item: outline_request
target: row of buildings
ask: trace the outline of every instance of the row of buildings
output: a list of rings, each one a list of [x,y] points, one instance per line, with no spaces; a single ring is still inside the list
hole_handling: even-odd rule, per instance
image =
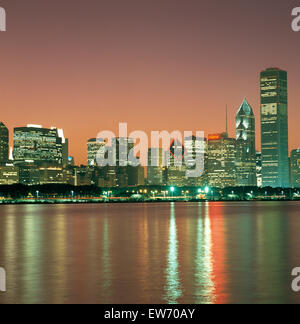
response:
[[[44,128],[38,125],[31,125],[14,129],[13,142],[13,149],[9,150],[9,131],[4,124],[0,122],[0,185],[19,183],[27,185],[46,184],[69,184],[77,186],[94,185],[101,187],[119,187],[142,186],[146,184],[156,186],[209,186],[221,188],[239,186],[278,187],[285,188],[292,187],[296,188],[300,187],[300,150],[293,150],[289,157],[288,144],[288,111],[287,72],[275,68],[271,68],[261,72],[260,78],[261,100],[261,152],[256,152],[256,139],[255,116],[252,108],[245,98],[236,115],[236,138],[230,138],[227,131],[220,134],[212,134],[202,141],[194,137],[186,138],[182,144],[178,140],[174,140],[167,152],[161,148],[150,149],[148,155],[149,163],[147,169],[140,166],[132,166],[122,163],[128,157],[121,156],[122,152],[130,152],[134,147],[134,140],[127,138],[118,138],[114,139],[116,146],[116,166],[97,167],[97,155],[105,149],[106,143],[95,139],[90,139],[87,144],[87,166],[75,166],[74,159],[69,156],[69,142],[64,136],[63,130],[55,128]],[[198,152],[203,156],[204,172],[201,177],[187,177],[187,170],[194,168],[188,158],[184,157],[187,151],[190,155],[191,161]],[[179,157],[175,153],[180,148],[183,155]],[[177,163],[184,158],[187,163]]]

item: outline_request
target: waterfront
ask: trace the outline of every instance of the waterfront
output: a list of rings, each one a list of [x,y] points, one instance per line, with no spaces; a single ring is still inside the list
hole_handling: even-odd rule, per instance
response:
[[[300,303],[300,295],[291,291],[291,270],[300,265],[300,202],[213,202],[181,203],[52,205],[0,205],[0,266],[5,267],[7,274],[7,293],[0,293],[0,303]]]

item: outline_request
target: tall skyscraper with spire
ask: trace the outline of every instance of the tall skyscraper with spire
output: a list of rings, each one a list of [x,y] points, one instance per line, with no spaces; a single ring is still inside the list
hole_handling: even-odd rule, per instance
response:
[[[276,68],[270,68],[261,72],[260,76],[261,96],[261,134],[262,156],[262,177],[263,187],[289,187],[289,169],[288,116],[288,102],[287,79],[287,72]]]
[[[238,186],[257,186],[256,169],[256,157],[255,134],[255,117],[253,111],[251,107],[245,98],[237,113],[236,118],[236,161],[237,183]]]
[[[1,122],[0,123],[0,165],[1,165],[5,164],[8,160],[9,156],[9,132],[6,126]]]

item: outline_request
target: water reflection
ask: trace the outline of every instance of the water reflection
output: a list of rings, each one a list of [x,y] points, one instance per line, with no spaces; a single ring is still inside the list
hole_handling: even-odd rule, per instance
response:
[[[102,290],[102,295],[108,297],[111,295],[111,264],[109,246],[110,248],[109,235],[109,229],[108,218],[107,207],[105,210],[105,215],[103,227],[103,241],[102,262],[103,271]]]
[[[227,247],[226,224],[227,222],[224,215],[224,205],[220,203],[211,204],[207,203],[211,222],[212,253],[213,263],[213,272],[214,292],[215,296],[214,303],[218,304],[227,303],[228,301],[228,296],[226,292],[227,286],[227,262],[228,252]]]
[[[177,228],[176,224],[175,211],[175,205],[176,204],[172,203],[170,208],[171,220],[170,218],[169,236],[168,259],[168,265],[166,271],[166,282],[167,280],[166,289],[166,294],[165,299],[167,303],[172,304],[177,304],[179,298],[182,294],[179,278],[179,274],[178,253]]]
[[[0,303],[171,303],[286,303],[291,302],[300,303],[300,295],[291,291],[291,270],[300,265],[300,253],[298,247],[300,243],[300,203],[251,203],[199,203],[107,205],[66,205],[48,206],[44,205],[0,206],[0,266],[6,267],[8,278],[8,292],[0,295]]]
[[[200,203],[198,207],[198,214],[197,237],[197,244],[195,262],[195,287],[196,303],[213,303],[215,298],[214,293],[214,284],[212,280],[213,265],[212,264],[212,253],[211,228],[208,205],[206,203],[205,209],[205,213],[203,216],[203,205]]]

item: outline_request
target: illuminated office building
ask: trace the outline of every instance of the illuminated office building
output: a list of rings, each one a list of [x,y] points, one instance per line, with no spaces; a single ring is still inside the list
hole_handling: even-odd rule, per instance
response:
[[[263,187],[289,187],[289,174],[288,129],[288,102],[287,79],[287,72],[276,68],[271,68],[261,72],[260,78],[261,92],[261,135],[262,157],[262,183]]]
[[[291,153],[290,161],[291,165],[291,184],[292,188],[300,188],[300,149],[296,149],[298,150],[293,150]]]
[[[63,159],[66,165],[67,162],[67,152],[66,141],[62,130],[55,128],[43,128],[38,125],[29,125],[25,127],[14,128],[14,148],[13,152],[14,164],[19,167],[19,173],[20,183],[30,185],[53,183],[63,183],[63,174],[62,170],[63,166]]]
[[[147,177],[147,181],[148,185],[155,186],[160,186],[165,185],[165,170],[166,172],[165,151],[161,148],[150,148],[148,152],[148,158]]]
[[[28,185],[39,185],[40,183],[40,179],[39,166],[38,166],[31,161],[25,161],[23,162],[19,162],[18,166],[19,168],[19,181],[21,184]]]
[[[257,186],[256,171],[256,157],[255,134],[255,117],[252,109],[246,99],[245,99],[240,107],[236,116],[236,164],[237,186]]]
[[[227,133],[210,135],[209,134],[208,141],[207,173],[209,185],[213,187],[220,187],[218,188],[231,187],[236,186],[236,168],[235,164],[236,152],[236,140],[228,137]]]
[[[174,140],[171,145],[170,147],[169,154],[170,158],[168,167],[166,169],[166,181],[168,186],[183,187],[187,185],[188,185],[188,179],[186,175],[187,167],[184,161],[185,149],[184,145],[181,144],[179,140]]]
[[[19,181],[19,168],[9,164],[5,165],[0,165],[0,185],[8,185],[17,184]]]
[[[96,166],[97,164],[97,156],[98,152],[103,154],[105,151],[105,146],[106,144],[104,140],[100,140],[95,138],[91,138],[93,139],[88,140],[87,146],[88,156],[88,165],[91,166]]]
[[[46,162],[47,163],[41,163],[39,166],[39,183],[40,185],[47,184],[60,184],[64,183],[64,175],[62,166],[56,165],[50,165]]]
[[[75,167],[75,186],[88,186],[92,185],[92,181],[93,171],[92,169],[86,166],[81,166],[79,167]]]
[[[257,183],[257,187],[261,188],[262,186],[262,163],[261,154],[262,153],[258,152],[256,154],[256,173]]]
[[[36,165],[48,163],[50,165],[62,165],[62,142],[63,140],[59,133],[59,130],[55,128],[47,129],[40,126],[34,125],[29,125],[26,127],[14,128],[14,151],[13,153],[15,165],[30,161]]]
[[[132,184],[136,182],[138,178],[138,174],[139,170],[131,166],[128,157],[130,153],[132,155],[134,147],[134,140],[130,138],[113,138],[112,143],[114,147],[113,151],[111,146],[104,149],[106,155],[108,154],[107,150],[112,150],[113,154],[113,165],[108,165],[104,167],[102,171],[103,177],[100,181],[107,187],[113,188],[114,187],[127,187]]]
[[[4,164],[8,161],[9,153],[9,132],[7,127],[1,122],[0,123],[0,165],[6,165]]]
[[[201,168],[202,172],[201,176],[197,177],[187,177],[187,186],[202,186],[206,185],[205,163],[207,158],[207,139],[203,138],[198,138],[194,136],[185,138],[184,144],[185,150],[185,157],[184,159],[187,169],[191,171],[194,171],[196,167],[196,159],[198,160],[197,163],[200,165],[196,168]]]

